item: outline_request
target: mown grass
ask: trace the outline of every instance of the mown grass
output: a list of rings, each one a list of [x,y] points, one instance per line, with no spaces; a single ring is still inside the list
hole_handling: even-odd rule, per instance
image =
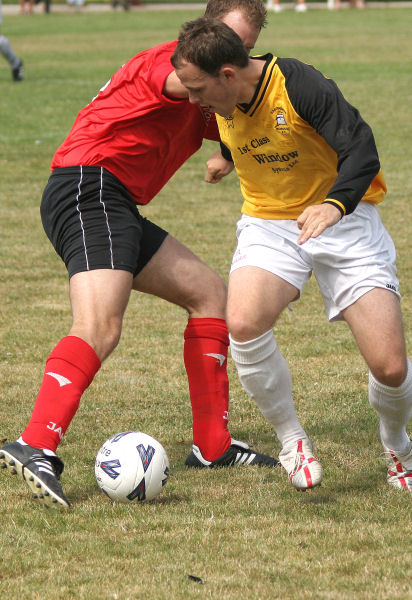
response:
[[[410,496],[388,488],[376,431],[377,420],[367,403],[367,370],[344,323],[327,324],[317,287],[311,281],[301,301],[276,324],[276,336],[293,372],[297,412],[314,441],[325,472],[323,487],[311,493],[296,494],[283,472],[255,469],[190,472],[182,465],[191,443],[191,412],[182,357],[185,316],[179,309],[149,296],[133,296],[127,311],[121,345],[107,361],[87,393],[59,452],[66,464],[62,484],[74,507],[67,513],[40,510],[20,483],[2,475],[0,490],[0,597],[27,599],[223,599],[404,600],[412,598],[411,575]],[[25,62],[26,80],[13,85],[6,62],[0,62],[0,264],[0,371],[1,377],[0,440],[14,440],[27,423],[42,375],[45,357],[70,326],[66,271],[42,232],[38,203],[48,176],[50,158],[70,127],[78,110],[87,103],[116,69],[138,50],[175,37],[181,23],[198,15],[195,11],[34,15],[30,18],[4,17],[3,31]],[[291,11],[271,16],[255,50],[300,58],[333,77],[374,129],[390,193],[380,211],[397,245],[406,335],[410,348],[412,307],[410,146],[412,142],[410,68],[412,53],[410,8],[331,12],[316,9],[300,16]],[[213,188],[203,183],[204,162],[214,148],[210,142],[184,166],[144,212],[184,242],[226,278],[234,243],[234,229],[241,203],[235,175]],[[114,432],[138,428],[158,438],[168,450],[172,476],[162,495],[149,505],[115,506],[96,487],[93,470],[94,457],[102,442]],[[270,453],[279,451],[271,430],[240,386],[230,362],[232,435]]]

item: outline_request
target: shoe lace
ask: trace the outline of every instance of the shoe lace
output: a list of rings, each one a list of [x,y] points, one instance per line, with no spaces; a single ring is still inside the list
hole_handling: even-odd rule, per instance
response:
[[[292,476],[297,472],[304,462],[304,455],[300,453],[297,451],[294,458],[293,466],[290,472],[291,477]]]

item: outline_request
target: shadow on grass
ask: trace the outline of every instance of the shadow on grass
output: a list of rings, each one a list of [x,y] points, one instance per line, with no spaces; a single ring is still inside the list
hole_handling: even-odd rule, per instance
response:
[[[88,501],[95,500],[97,497],[109,503],[114,502],[99,489],[96,486],[90,485],[79,489],[81,488],[76,488],[72,491],[69,490],[69,499],[74,504],[82,503]],[[182,503],[187,503],[191,501],[189,494],[178,494],[174,493],[166,494],[161,493],[161,494],[152,500],[143,502],[146,505],[166,505]],[[139,504],[139,502],[135,502],[135,504]],[[129,505],[134,503],[130,503]]]
[[[334,493],[327,492],[323,494],[312,491],[301,493],[303,503],[315,505],[326,505],[331,504],[336,502],[336,499]]]
[[[377,487],[386,485],[386,471],[384,465],[373,468],[366,468],[361,473],[358,469],[345,474],[347,475],[341,480],[337,481],[333,488],[333,491],[340,494],[351,494],[355,493],[359,494],[366,493],[369,495],[371,491],[375,491]]]
[[[383,466],[371,469],[366,469],[363,471],[355,470],[345,473],[342,478],[334,481],[328,478],[327,473],[324,477],[321,487],[299,493],[301,502],[308,505],[330,505],[336,503],[339,497],[346,496],[352,496],[361,497],[364,495],[370,498],[371,492],[376,492],[377,487],[383,488],[387,485],[385,468]]]

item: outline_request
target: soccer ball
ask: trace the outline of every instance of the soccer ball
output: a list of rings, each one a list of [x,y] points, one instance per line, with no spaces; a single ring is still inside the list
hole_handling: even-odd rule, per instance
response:
[[[169,478],[169,460],[163,447],[156,439],[142,432],[123,432],[116,435],[106,441],[98,451],[95,463],[95,475],[99,488],[113,500],[122,503],[127,503],[154,499],[161,491]]]

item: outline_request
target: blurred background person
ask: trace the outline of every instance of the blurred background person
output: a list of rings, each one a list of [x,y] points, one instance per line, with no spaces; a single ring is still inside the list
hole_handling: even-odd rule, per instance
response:
[[[23,15],[31,15],[33,12],[34,0],[19,0],[20,6],[20,14]]]
[[[365,4],[364,0],[349,0],[347,5],[351,8],[363,9],[365,8]],[[332,9],[339,10],[341,7],[341,0],[332,0],[331,6],[327,5]]]
[[[115,9],[119,6],[125,10],[129,10],[133,6],[142,6],[143,4],[143,0],[112,0],[111,4],[113,8],[114,9]]]
[[[11,69],[13,81],[21,81],[23,78],[23,63],[21,59],[16,56],[11,46],[9,40],[5,36],[1,34],[2,12],[2,4],[0,0],[0,51],[1,53],[9,63]]]
[[[280,0],[268,0],[267,3],[267,9],[276,12],[280,12],[285,8],[281,5]],[[305,2],[305,0],[297,0],[295,6],[296,13],[297,12],[306,12],[307,8],[307,6]]]

